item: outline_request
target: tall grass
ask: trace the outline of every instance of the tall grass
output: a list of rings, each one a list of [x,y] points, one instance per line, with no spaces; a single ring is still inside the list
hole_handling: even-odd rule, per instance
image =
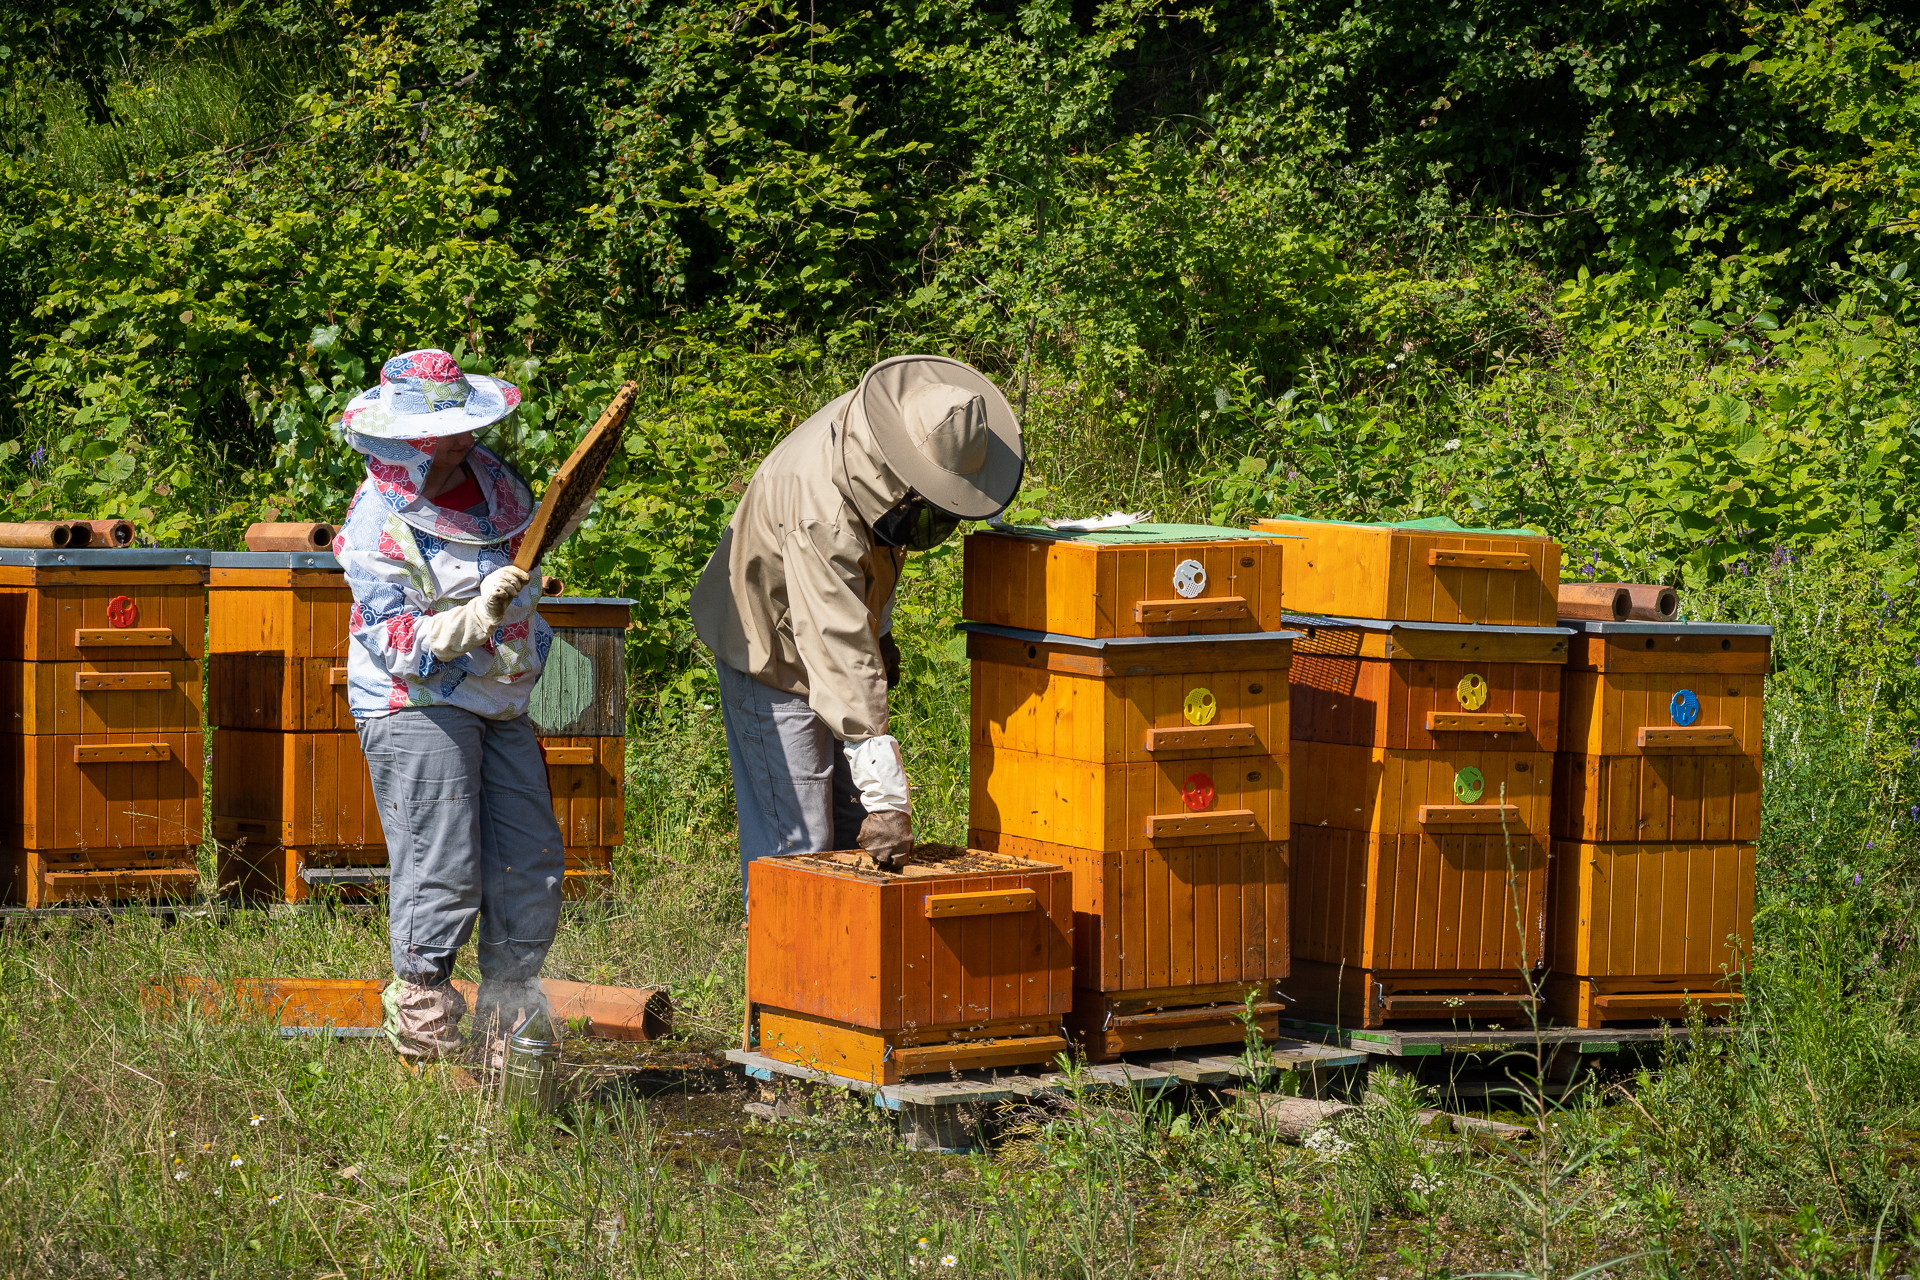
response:
[[[285,41],[226,38],[123,67],[104,97],[113,119],[103,124],[93,123],[84,91],[72,81],[54,81],[38,89],[38,105],[47,122],[40,144],[43,170],[57,183],[82,191],[158,170],[170,162],[212,150],[222,150],[265,137],[291,118],[296,97],[330,70],[324,50]]]

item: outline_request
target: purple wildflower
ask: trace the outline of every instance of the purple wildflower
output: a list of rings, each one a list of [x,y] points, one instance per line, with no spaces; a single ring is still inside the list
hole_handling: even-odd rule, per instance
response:
[[[1857,871],[1853,879],[1853,884],[1856,888],[1861,882],[1861,875]]]
[[[36,448],[29,460],[29,465],[33,467],[37,468],[45,461],[46,451],[44,443]]]

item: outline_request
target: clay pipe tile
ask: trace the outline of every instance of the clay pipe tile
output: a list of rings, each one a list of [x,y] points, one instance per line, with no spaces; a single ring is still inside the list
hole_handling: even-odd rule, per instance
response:
[[[0,547],[65,548],[73,543],[72,525],[68,522],[26,522],[22,523],[0,523]]]
[[[331,524],[302,522],[270,523],[251,524],[245,534],[246,545],[251,552],[324,552],[329,549],[336,531]]]
[[[78,540],[78,532],[83,529],[89,533],[88,541],[83,545],[106,547],[127,547],[134,541],[135,529],[131,522],[123,519],[102,519],[71,522],[77,535],[72,545],[78,546],[83,544]]]
[[[1628,617],[1632,620],[1643,621],[1672,622],[1677,615],[1678,609],[1677,593],[1674,588],[1657,584],[1624,584],[1631,598],[1631,607]]]
[[[1559,585],[1557,615],[1562,618],[1608,621],[1623,621],[1627,619],[1631,604],[1630,592],[1620,584],[1602,583],[1578,583]]]

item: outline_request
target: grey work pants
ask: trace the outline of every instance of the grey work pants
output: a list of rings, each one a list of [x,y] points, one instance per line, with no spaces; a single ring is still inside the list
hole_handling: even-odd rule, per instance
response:
[[[389,927],[392,962],[397,978],[433,988],[450,980],[455,955],[481,920],[478,960],[483,983],[514,983],[536,978],[553,941],[560,913],[565,861],[563,837],[553,816],[547,774],[536,731],[528,717],[492,721],[452,705],[408,708],[357,723],[387,842],[390,868]]]
[[[802,696],[784,693],[719,661],[718,668],[723,718],[735,792],[744,895],[748,864],[768,854],[820,852],[857,847],[860,826],[867,815],[842,745]]]

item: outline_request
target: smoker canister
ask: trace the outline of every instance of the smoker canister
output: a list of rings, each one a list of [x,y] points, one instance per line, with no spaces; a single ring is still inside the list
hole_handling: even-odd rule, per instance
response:
[[[525,1106],[538,1113],[550,1112],[556,1104],[561,1040],[547,1012],[539,1011],[531,1015],[507,1038],[500,1087],[500,1102],[508,1108]]]

